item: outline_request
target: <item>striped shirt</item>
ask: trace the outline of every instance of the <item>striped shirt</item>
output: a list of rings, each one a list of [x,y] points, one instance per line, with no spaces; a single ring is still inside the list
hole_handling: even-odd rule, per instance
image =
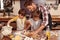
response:
[[[51,12],[49,12],[47,7],[45,6],[40,6],[40,9],[42,13],[43,20],[42,24],[44,24],[46,26],[48,23],[48,14]]]

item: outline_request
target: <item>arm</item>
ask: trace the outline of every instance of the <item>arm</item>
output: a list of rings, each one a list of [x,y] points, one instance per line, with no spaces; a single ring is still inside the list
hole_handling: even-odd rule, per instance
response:
[[[49,12],[47,8],[42,6],[40,7],[41,9],[39,10],[41,10],[43,18],[43,20],[42,24],[45,26],[49,25],[48,24],[48,16]]]
[[[24,28],[24,30],[28,30],[30,26],[31,26],[29,21],[27,20],[26,20]]]
[[[43,24],[34,32],[37,34],[42,31],[45,27]]]
[[[13,19],[12,19],[8,21],[7,25],[11,25],[9,24],[14,21]]]
[[[15,17],[12,19],[8,21],[7,25],[10,25],[10,23],[17,20],[18,16],[16,17]]]
[[[39,31],[40,32],[45,28],[44,25],[41,25],[38,29],[34,31],[29,33],[30,36],[34,38],[37,38],[38,36]]]

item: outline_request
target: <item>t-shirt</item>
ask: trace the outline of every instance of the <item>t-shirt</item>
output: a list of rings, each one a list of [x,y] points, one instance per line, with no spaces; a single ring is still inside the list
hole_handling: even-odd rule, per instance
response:
[[[39,28],[42,22],[43,21],[39,20],[36,21],[31,18],[32,19],[29,19],[30,24],[31,22],[31,31],[33,31]]]
[[[23,30],[24,29],[24,25],[26,18],[25,17],[22,19],[21,19],[17,16],[14,18],[10,20],[16,21],[17,25],[17,30]]]

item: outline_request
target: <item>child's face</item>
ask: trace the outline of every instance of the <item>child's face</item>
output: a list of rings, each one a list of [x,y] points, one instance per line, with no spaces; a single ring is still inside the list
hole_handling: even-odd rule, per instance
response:
[[[22,20],[24,17],[24,15],[20,14],[19,15],[19,16]]]
[[[37,14],[33,16],[33,18],[35,21],[39,19],[39,15]]]

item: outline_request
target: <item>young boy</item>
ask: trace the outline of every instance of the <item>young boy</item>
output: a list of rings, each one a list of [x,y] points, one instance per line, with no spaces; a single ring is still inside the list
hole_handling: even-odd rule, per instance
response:
[[[42,20],[40,19],[40,15],[39,11],[34,11],[33,13],[33,17],[29,19],[27,23],[28,25],[25,26],[25,30],[28,30],[31,26],[31,31],[33,31],[28,34],[29,35],[32,37],[38,36],[36,35],[38,34],[45,28],[43,24],[42,25]],[[42,30],[40,31],[35,31],[37,30]],[[41,29],[39,29],[40,26]],[[34,33],[34,34],[33,35],[33,33]]]
[[[31,31],[35,31],[36,30],[41,26],[42,20],[40,19],[40,15],[39,11],[35,11],[34,13],[33,11],[33,17],[29,19],[27,23],[28,25],[27,24],[25,28],[26,30],[30,27],[31,27]]]
[[[24,28],[25,23],[26,19],[25,14],[25,10],[24,9],[20,9],[18,13],[18,14],[19,15],[14,18],[8,21],[8,25],[10,25],[11,22],[16,21],[17,25],[17,30],[23,30]]]

